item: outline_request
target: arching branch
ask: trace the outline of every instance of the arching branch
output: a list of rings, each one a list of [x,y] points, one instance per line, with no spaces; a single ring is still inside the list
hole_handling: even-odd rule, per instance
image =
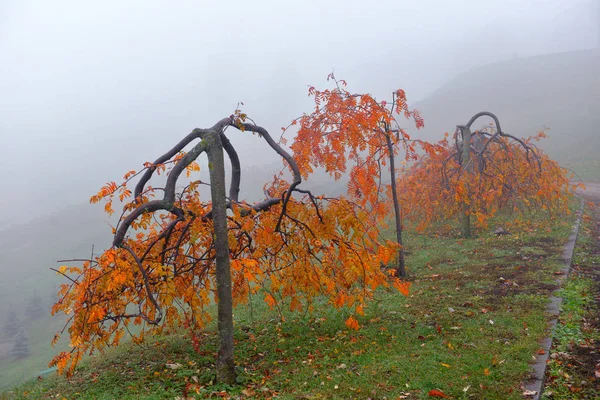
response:
[[[238,155],[230,141],[224,133],[221,133],[221,141],[224,149],[227,154],[231,164],[232,171],[232,175],[230,184],[229,195],[230,200],[236,202],[239,200],[240,185],[241,179],[241,166],[240,161]]]
[[[139,206],[126,217],[117,229],[113,243],[114,246],[121,247],[127,231],[133,222],[140,216],[145,213],[163,210],[171,212],[179,218],[183,216],[183,210],[175,206],[175,188],[177,180],[182,171],[203,152],[207,149],[206,143],[202,140],[189,152],[181,159],[174,166],[167,180],[164,197],[162,200],[154,200]],[[143,184],[140,189],[143,190]]]
[[[264,128],[248,123],[237,124],[232,121],[231,126],[241,129],[257,133],[262,137],[263,137],[270,147],[279,155],[286,160],[292,170],[293,176],[293,180],[283,200],[282,211],[276,226],[275,230],[280,232],[281,223],[286,211],[286,208],[292,193],[302,181],[300,172],[296,162],[293,157],[280,146],[270,135]]]

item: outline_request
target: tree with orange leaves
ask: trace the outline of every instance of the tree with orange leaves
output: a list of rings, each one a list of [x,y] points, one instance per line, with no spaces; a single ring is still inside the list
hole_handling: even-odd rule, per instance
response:
[[[316,196],[299,186],[320,163],[300,148],[312,144],[293,142],[293,157],[266,131],[238,110],[207,129],[195,129],[170,150],[139,171],[128,171],[121,183],[109,182],[90,201],[105,201],[105,210],[111,215],[115,196],[125,203],[118,225],[113,229],[114,245],[99,256],[83,262],[81,266],[63,266],[56,270],[68,279],[68,283],[61,285],[59,301],[53,306],[53,313],[63,312],[69,316],[66,326],[70,336],[71,351],[58,354],[51,362],[62,372],[72,373],[83,355],[118,343],[127,331],[135,341],[143,339],[146,334],[183,325],[194,333],[212,318],[207,308],[213,301],[217,303],[219,349],[216,366],[218,381],[228,383],[234,382],[233,307],[248,300],[250,295],[260,292],[271,307],[287,307],[294,311],[311,308],[315,297],[324,295],[335,308],[348,307],[358,314],[363,314],[366,301],[378,287],[390,285],[390,277],[381,270],[380,265],[389,261],[398,249],[397,242],[383,240],[378,225],[366,223],[372,210],[351,199]],[[236,151],[227,134],[228,128],[259,135],[283,159],[292,172],[292,182],[286,181],[281,174],[265,187],[266,200],[251,204],[238,199],[242,168]],[[210,200],[202,198],[198,189],[204,182],[192,178],[200,168],[197,159],[202,153],[207,153],[211,195]],[[163,188],[149,186],[150,178],[162,173],[168,177]],[[224,152],[230,160],[232,173],[227,194],[224,167]],[[409,284],[392,277],[392,283],[402,294],[407,294]],[[350,329],[358,329],[358,321],[352,315],[345,323]],[[344,149],[331,149],[327,154],[332,160],[339,160],[335,153]],[[362,177],[355,189],[367,191]],[[370,172],[357,169],[355,174],[366,178]],[[131,324],[140,328],[134,335],[129,331]],[[135,178],[138,182],[132,192],[130,185]],[[181,178],[184,171],[189,179]]]
[[[498,118],[490,112],[479,112],[465,125],[457,126],[452,143],[446,138],[437,144],[436,149],[405,170],[398,181],[407,190],[401,194],[401,199],[407,204],[406,217],[416,222],[419,230],[426,229],[431,223],[459,217],[462,237],[471,237],[471,216],[475,217],[477,226],[486,226],[487,221],[501,209],[509,206],[517,210],[526,210],[534,207],[552,212],[567,211],[569,194],[576,188],[570,184],[569,173],[534,144],[546,136],[543,132],[527,138],[518,138],[502,131]],[[469,129],[475,121],[482,116],[489,116],[494,120],[495,126],[473,132]]]
[[[415,160],[417,156],[417,144],[427,152],[433,149],[428,143],[412,139],[406,130],[401,127],[395,117],[401,115],[413,121],[417,129],[423,127],[423,121],[417,110],[409,110],[404,90],[393,91],[391,102],[376,100],[371,94],[357,94],[347,91],[345,80],[337,80],[332,72],[327,79],[335,84],[333,88],[320,91],[313,87],[309,88],[309,96],[314,97],[315,107],[312,113],[303,116],[296,121],[299,125],[297,138],[291,147],[299,164],[305,166],[304,171],[310,173],[312,164],[324,168],[334,179],[338,179],[347,171],[350,163],[348,192],[349,198],[361,207],[369,210],[367,224],[380,225],[392,214],[394,215],[396,239],[398,246],[395,271],[396,276],[404,277],[406,273],[402,237],[402,215],[397,188],[395,158],[403,148],[405,160]],[[389,170],[389,183],[383,183],[386,166]]]

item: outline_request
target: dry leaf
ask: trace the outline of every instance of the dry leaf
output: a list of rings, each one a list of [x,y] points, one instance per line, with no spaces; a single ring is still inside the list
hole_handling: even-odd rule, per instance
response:
[[[445,398],[450,398],[450,397],[441,391],[436,389],[435,389],[428,391],[428,395],[432,397]]]

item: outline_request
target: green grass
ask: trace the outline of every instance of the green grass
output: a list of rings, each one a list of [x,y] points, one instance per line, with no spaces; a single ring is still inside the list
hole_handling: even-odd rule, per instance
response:
[[[600,218],[600,206],[590,204],[585,214],[573,261],[573,270],[569,279],[559,294],[563,299],[559,321],[553,333],[554,341],[547,372],[545,393],[548,398],[564,400],[571,399],[600,399],[600,381],[595,375],[598,351],[600,342],[600,320],[598,316],[600,309],[597,302],[600,297],[600,246],[598,242],[600,235],[600,220],[593,221],[593,212]]]
[[[514,235],[497,237],[492,234],[494,224],[471,241],[449,236],[406,235],[409,273],[413,283],[409,298],[390,290],[379,290],[359,320],[361,330],[349,331],[344,324],[348,310],[335,311],[324,303],[312,313],[279,313],[269,309],[256,295],[252,300],[252,313],[247,306],[236,308],[236,360],[238,367],[238,385],[231,387],[215,384],[216,336],[213,325],[204,333],[200,352],[195,352],[185,332],[155,339],[142,345],[126,344],[86,361],[72,378],[51,377],[28,383],[0,396],[6,398],[162,399],[167,398],[238,396],[244,398],[317,399],[373,399],[394,398],[426,399],[430,390],[437,389],[456,399],[521,399],[520,384],[529,374],[532,356],[539,348],[538,343],[545,334],[547,317],[544,313],[549,294],[554,288],[554,274],[561,266],[559,255],[571,228],[573,214],[551,222],[542,213],[529,224],[502,224]]]

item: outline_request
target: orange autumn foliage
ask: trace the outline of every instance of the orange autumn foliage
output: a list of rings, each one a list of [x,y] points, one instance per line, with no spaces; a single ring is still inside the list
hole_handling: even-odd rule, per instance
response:
[[[333,83],[332,88],[323,90],[309,87],[309,96],[313,98],[315,104],[313,112],[297,119],[292,123],[299,125],[297,137],[291,148],[303,174],[307,176],[315,166],[323,168],[336,180],[340,179],[344,173],[348,174],[348,197],[361,208],[369,210],[363,223],[373,226],[386,226],[390,217],[395,218],[395,229],[398,248],[395,254],[381,254],[386,258],[384,263],[394,260],[396,264],[394,274],[401,276],[405,274],[402,234],[401,207],[398,203],[397,187],[394,185],[396,170],[394,159],[402,153],[404,160],[417,160],[417,150],[432,151],[432,146],[425,142],[413,139],[395,118],[401,116],[413,123],[417,129],[423,127],[423,120],[417,110],[408,109],[405,92],[400,89],[393,92],[391,101],[378,101],[369,93],[358,94],[348,91],[346,82],[330,74],[327,80]]]
[[[158,211],[150,210],[135,214],[141,205],[161,203],[162,188],[144,187],[140,194],[132,195],[131,185],[141,174],[162,173],[172,177],[187,153],[181,152],[158,164],[146,163],[141,171],[128,171],[120,184],[109,182],[89,201],[93,203],[104,201],[106,213],[112,214],[114,198],[125,202],[118,226],[112,229],[115,234],[126,220],[132,224],[123,241],[83,264],[79,269],[60,268],[57,272],[70,279],[60,287],[59,300],[53,307],[53,313],[67,313],[71,350],[57,355],[51,362],[60,372],[72,373],[83,355],[118,344],[126,332],[136,341],[143,340],[147,334],[168,331],[183,325],[194,334],[211,320],[210,306],[216,302],[215,247],[211,200],[203,198],[198,189],[202,183],[194,176],[200,167],[194,162],[185,167],[190,180],[177,186],[175,197],[179,214],[165,212],[171,205]],[[348,307],[362,316],[367,301],[378,287],[393,285],[406,295],[409,288],[387,274],[380,268],[398,249],[397,243],[383,239],[377,223],[364,223],[376,215],[379,221],[385,208],[367,189],[374,161],[351,169],[357,177],[355,190],[362,190],[370,202],[358,201],[356,196],[328,198],[297,189],[285,204],[282,200],[295,184],[285,180],[282,173],[264,187],[272,205],[255,209],[245,202],[231,201],[228,228],[234,306],[248,302],[251,295],[259,294],[270,307],[298,311],[312,309],[315,297],[325,297],[334,308]],[[366,140],[353,137],[355,130],[336,133],[337,143],[317,158],[305,147],[314,145],[300,134],[292,146],[301,174],[306,179],[316,167],[327,166],[332,173],[341,172],[344,148],[341,143]],[[246,132],[246,116],[237,110],[226,127]],[[376,104],[366,98],[360,107],[374,107],[373,115],[380,119],[383,115]],[[352,316],[345,324],[351,329],[358,329],[358,322]],[[399,94],[396,107],[405,111],[404,98]],[[357,121],[366,117],[357,110]],[[129,327],[137,326],[132,335]]]
[[[379,221],[389,216],[391,209],[391,200],[389,196],[389,185],[382,182],[385,175],[385,169],[389,163],[386,137],[389,136],[393,144],[394,156],[398,156],[403,148],[405,160],[417,160],[417,145],[423,147],[428,145],[412,138],[406,130],[400,127],[395,117],[402,116],[411,120],[417,128],[423,127],[423,120],[417,110],[409,110],[405,93],[402,89],[394,91],[392,101],[377,101],[371,94],[357,94],[349,92],[345,81],[336,79],[332,73],[327,79],[335,84],[333,88],[320,91],[313,87],[309,87],[309,95],[314,99],[315,105],[314,111],[299,118],[294,123],[299,125],[298,134],[291,148],[303,174],[307,176],[312,172],[314,167],[324,168],[335,180],[340,179],[344,173],[349,172],[348,196],[355,202],[368,208],[373,218]]]
[[[462,211],[464,203],[468,205],[471,218],[477,227],[486,227],[490,218],[497,214],[499,210],[508,208],[517,212],[523,212],[529,210],[544,210],[551,213],[568,212],[568,197],[580,185],[571,185],[570,180],[573,176],[533,144],[546,136],[542,131],[536,135],[521,139],[522,143],[502,137],[489,144],[483,159],[472,155],[472,167],[469,172],[460,166],[455,145],[446,139],[439,142],[434,150],[412,165],[405,168],[398,182],[406,190],[401,193],[401,198],[405,205],[405,217],[415,223],[417,229],[423,231],[433,223],[457,218]],[[531,148],[535,153],[526,150],[523,144]]]

